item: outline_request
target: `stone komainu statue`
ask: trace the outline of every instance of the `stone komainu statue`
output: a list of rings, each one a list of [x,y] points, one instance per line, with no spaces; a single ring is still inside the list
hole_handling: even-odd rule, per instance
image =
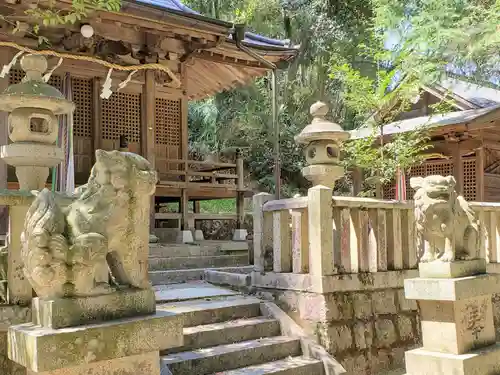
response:
[[[414,198],[416,225],[418,238],[424,241],[424,252],[420,261],[429,262],[438,259],[442,261],[449,262],[456,260],[476,259],[479,254],[479,225],[474,212],[464,198],[455,191],[456,182],[453,176],[444,177],[436,175],[432,176],[411,178],[410,183],[411,187],[416,190]]]
[[[76,190],[76,200],[65,208],[60,208],[54,194],[46,189],[38,193],[26,216],[22,240],[23,244],[22,257],[24,264],[24,273],[39,297],[50,298],[69,296],[92,296],[115,291],[109,284],[108,269],[118,284],[131,287],[145,289],[150,287],[147,273],[150,197],[156,189],[157,175],[148,161],[138,155],[125,152],[96,150],[96,162],[92,169],[88,183]]]

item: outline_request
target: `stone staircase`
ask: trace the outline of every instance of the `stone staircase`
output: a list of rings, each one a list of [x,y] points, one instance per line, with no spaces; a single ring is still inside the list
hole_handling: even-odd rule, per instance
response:
[[[203,279],[203,274],[206,269],[213,269],[228,272],[246,273],[251,271],[252,267],[249,266],[248,252],[248,242],[220,241],[202,241],[191,244],[184,244],[168,243],[150,244],[149,267],[149,273],[150,281],[155,285],[160,285],[190,281]]]
[[[204,375],[213,374],[236,375],[258,375],[271,374],[294,375],[325,375],[324,365],[321,360],[307,358],[302,355],[301,340],[298,336],[291,337],[282,334],[282,322],[266,310],[263,301],[202,282],[189,283],[156,287],[157,293],[157,309],[182,314],[184,321],[184,346],[163,352],[161,358],[162,375]]]

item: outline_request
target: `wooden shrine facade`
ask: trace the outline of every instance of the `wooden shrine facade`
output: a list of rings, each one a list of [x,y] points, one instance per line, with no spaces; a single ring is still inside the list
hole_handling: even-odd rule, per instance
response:
[[[398,120],[384,126],[384,141],[388,142],[393,135],[400,132],[413,130],[421,126],[427,126],[431,147],[425,151],[427,158],[422,164],[414,165],[406,174],[406,191],[407,199],[413,199],[414,192],[410,185],[410,178],[418,176],[441,175],[453,175],[457,182],[457,190],[469,201],[500,201],[500,106],[495,103],[490,103],[483,107],[468,101],[461,96],[457,104],[458,111],[442,114],[430,115],[427,105],[421,103],[436,103],[440,98],[435,98],[436,90],[427,89],[411,111],[402,114]],[[394,182],[383,186],[383,199],[396,199],[396,184]],[[360,173],[355,173],[354,190],[355,195],[360,191],[361,184]],[[353,138],[359,138],[367,135],[369,128],[352,132]]]
[[[80,23],[40,28],[35,36],[33,25],[39,22],[28,17],[25,12],[33,2],[0,0],[0,13],[8,22],[0,21],[0,66],[8,65],[16,54],[26,48],[48,55],[49,69],[56,66],[49,83],[62,90],[63,77],[71,76],[72,99],[76,106],[73,120],[75,179],[77,185],[85,183],[88,178],[96,149],[120,149],[120,137],[127,137],[129,150],[145,156],[160,173],[156,197],[192,200],[234,197],[244,190],[242,164],[241,160],[230,163],[205,163],[189,160],[188,145],[187,109],[189,100],[201,99],[239,85],[243,85],[275,68],[283,68],[298,52],[283,42],[248,33],[237,35],[232,24],[204,17],[175,2],[165,1],[165,6],[153,6],[144,2],[124,1],[120,12],[98,12]],[[22,80],[22,72],[14,64],[8,78],[0,79],[0,89]],[[84,37],[80,30],[83,25],[90,25],[95,33],[90,37]],[[102,98],[108,78],[112,79],[112,94],[107,98]],[[12,169],[8,179],[10,188],[16,188],[16,179]],[[72,2],[64,0],[56,2],[62,10]],[[0,143],[8,142],[6,134],[0,134]],[[5,117],[0,117],[0,123],[6,121]],[[131,68],[125,71],[119,67]]]

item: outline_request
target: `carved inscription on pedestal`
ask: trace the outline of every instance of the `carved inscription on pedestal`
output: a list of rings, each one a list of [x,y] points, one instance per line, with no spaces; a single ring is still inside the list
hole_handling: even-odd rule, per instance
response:
[[[482,303],[471,303],[466,305],[463,313],[463,317],[462,322],[467,331],[471,332],[475,339],[477,340],[484,329],[486,325],[486,320],[487,304],[484,300]]]

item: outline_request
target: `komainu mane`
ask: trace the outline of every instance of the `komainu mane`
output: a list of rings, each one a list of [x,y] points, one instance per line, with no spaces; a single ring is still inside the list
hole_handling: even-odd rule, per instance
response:
[[[474,212],[464,198],[455,191],[456,182],[453,176],[444,177],[436,175],[432,176],[411,178],[410,184],[416,191],[414,198],[416,226],[419,239],[423,239],[424,252],[420,262],[429,262],[437,260],[448,262],[456,260],[465,260],[476,259],[478,255],[479,225]]]
[[[130,287],[145,289],[150,287],[147,272],[150,197],[155,191],[157,175],[148,161],[136,154],[116,151],[96,150],[96,161],[87,184],[77,189],[75,201],[66,208],[59,207],[53,193],[46,189],[38,193],[27,214],[22,236],[23,246],[22,254],[25,274],[39,297],[50,298],[69,296],[89,296],[110,293],[115,290],[109,285],[108,269],[118,284]]]

